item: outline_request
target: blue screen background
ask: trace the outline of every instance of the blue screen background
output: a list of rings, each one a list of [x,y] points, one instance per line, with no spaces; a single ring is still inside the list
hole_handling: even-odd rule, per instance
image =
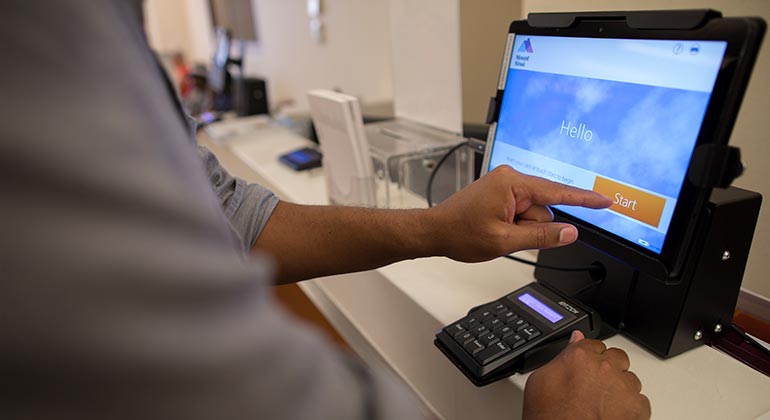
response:
[[[673,198],[678,197],[710,97],[710,93],[514,69],[510,69],[498,123],[495,141],[509,144],[612,178]],[[563,206],[557,206],[562,210],[636,243],[638,238],[645,238],[653,251],[660,252],[665,240],[665,233],[631,221],[611,212]],[[559,134],[564,121],[584,125],[593,132],[589,142]]]

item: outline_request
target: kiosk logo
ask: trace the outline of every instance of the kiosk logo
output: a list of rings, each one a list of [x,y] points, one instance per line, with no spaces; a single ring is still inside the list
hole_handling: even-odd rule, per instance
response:
[[[527,38],[521,45],[518,51],[520,53],[533,53],[533,49],[529,38]]]
[[[529,54],[533,53],[533,50],[530,38],[527,38],[520,46],[517,52],[513,61],[513,66],[520,67],[525,67],[530,58]]]

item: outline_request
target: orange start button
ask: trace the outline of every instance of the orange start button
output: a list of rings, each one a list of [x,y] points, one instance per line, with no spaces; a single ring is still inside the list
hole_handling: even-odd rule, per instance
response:
[[[665,204],[665,199],[661,197],[597,176],[592,190],[608,197],[614,202],[609,209],[655,227],[658,227]]]

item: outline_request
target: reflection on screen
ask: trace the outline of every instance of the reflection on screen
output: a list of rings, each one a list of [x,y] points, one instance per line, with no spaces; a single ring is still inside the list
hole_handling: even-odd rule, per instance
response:
[[[521,172],[602,193],[614,201],[608,210],[595,210],[565,206],[556,206],[561,210],[658,253],[662,248],[726,47],[724,41],[684,41],[576,38],[519,35],[515,40],[500,114],[488,170],[506,163]]]

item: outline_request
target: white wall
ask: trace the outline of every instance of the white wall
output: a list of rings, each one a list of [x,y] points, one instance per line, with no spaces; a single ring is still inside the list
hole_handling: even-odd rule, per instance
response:
[[[768,111],[770,106],[770,42],[767,36],[754,69],[730,143],[741,148],[743,159],[747,166],[747,172],[733,185],[761,193],[766,200],[770,200],[770,136],[767,129]],[[527,13],[539,11],[612,10],[707,8],[719,9],[725,16],[760,16],[770,22],[770,1],[759,0],[649,0],[644,2],[625,0],[523,0],[524,17]],[[770,297],[770,202],[766,201],[763,206],[754,238],[746,272],[743,283],[743,287],[766,297]]]
[[[181,52],[188,54],[192,46],[188,16],[187,0],[146,0],[144,4],[145,12],[145,27],[150,44],[160,53]]]
[[[321,19],[325,26],[325,41],[319,44],[311,39],[305,1],[252,0],[259,42],[246,43],[245,69],[246,75],[264,77],[268,82],[270,104],[288,100],[294,102],[294,108],[307,110],[306,90],[318,88],[336,88],[360,98],[366,103],[392,102],[392,72],[388,4],[388,0],[324,0]],[[209,63],[213,48],[211,18],[207,0],[146,0],[146,26],[152,47],[162,53],[181,49],[192,62]]]
[[[460,59],[460,15],[459,0],[390,0],[391,27],[390,29],[393,46],[394,80],[394,103],[396,115],[456,133],[462,133],[462,109]]]
[[[189,44],[185,52],[187,59],[194,63],[201,63],[206,64],[210,62],[214,47],[212,21],[211,12],[208,4],[208,0],[184,0],[186,8],[186,16],[189,28],[189,35],[188,33]]]
[[[510,22],[521,18],[521,0],[460,0],[461,67],[462,91],[462,106],[463,122],[472,123],[485,123],[489,100],[496,92],[503,54]]]
[[[322,20],[325,25],[325,41],[321,45],[311,39],[305,1],[254,0],[259,42],[248,47],[246,61],[246,74],[262,76],[268,80],[270,101],[289,99],[295,101],[295,108],[307,109],[306,90],[318,88],[338,88],[369,103],[392,101],[392,72],[388,4],[387,0],[327,0],[323,2]]]

